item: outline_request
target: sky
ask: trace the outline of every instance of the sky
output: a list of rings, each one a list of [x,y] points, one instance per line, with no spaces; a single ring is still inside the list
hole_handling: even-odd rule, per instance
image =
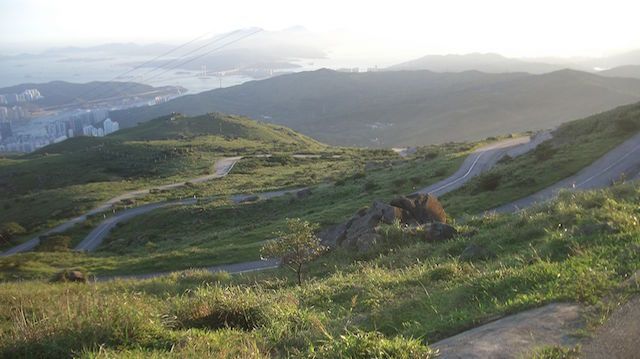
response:
[[[296,26],[341,39],[340,49],[367,55],[393,52],[400,56],[418,56],[429,54],[495,52],[514,57],[577,56],[602,56],[640,48],[640,28],[636,19],[640,11],[640,1],[542,0],[531,1],[505,0],[374,1],[318,0],[248,0],[210,1],[188,0],[172,1],[156,0],[0,0],[0,52],[35,51],[58,46],[99,44],[109,42],[158,42],[179,43],[208,32],[221,33],[240,28],[253,27],[275,30]]]

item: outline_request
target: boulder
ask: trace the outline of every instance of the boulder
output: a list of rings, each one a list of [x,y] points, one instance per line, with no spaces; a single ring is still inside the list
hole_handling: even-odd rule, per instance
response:
[[[85,274],[81,271],[77,270],[64,270],[64,271],[57,273],[51,281],[58,282],[73,282],[86,283],[88,279]]]
[[[355,240],[353,244],[355,248],[358,252],[363,253],[367,252],[374,248],[382,239],[382,236],[378,234],[373,231],[364,234],[360,236]]]
[[[481,260],[489,258],[493,255],[491,251],[488,250],[482,246],[477,244],[469,244],[463,251],[460,256],[460,260],[464,261],[468,261]]]
[[[418,224],[423,224],[436,221],[442,223],[446,223],[446,215],[442,206],[435,196],[426,194],[414,194],[411,198],[403,197],[396,198],[390,202],[390,205],[396,207],[403,209],[410,216],[405,216],[404,221],[406,225],[413,225],[415,224],[410,222],[415,222]]]
[[[328,227],[321,231],[317,236],[320,240],[322,245],[330,248],[334,248],[342,244],[346,237],[347,225],[350,222],[342,223]]]
[[[352,240],[356,239],[361,235],[372,231],[381,223],[390,224],[394,222],[399,212],[393,207],[380,201],[375,201],[370,208],[365,211],[360,212],[351,220],[347,230],[347,239]]]
[[[425,239],[430,242],[438,242],[448,240],[454,238],[457,234],[457,230],[453,227],[447,224],[440,222],[435,222],[428,224],[425,228]]]

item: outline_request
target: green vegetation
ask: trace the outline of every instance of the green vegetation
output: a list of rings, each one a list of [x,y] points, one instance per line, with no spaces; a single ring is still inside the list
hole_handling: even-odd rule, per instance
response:
[[[471,180],[461,188],[442,196],[441,200],[449,213],[457,217],[466,214],[474,215],[510,202],[534,193],[576,173],[637,132],[636,128],[640,128],[640,104],[633,104],[582,119],[563,124],[555,131],[553,140],[543,143],[533,151],[520,157],[504,160],[491,170]]]
[[[128,274],[182,269],[257,260],[264,241],[273,238],[273,233],[282,230],[286,224],[286,219],[299,217],[322,226],[341,222],[360,208],[369,205],[376,199],[391,199],[397,195],[409,193],[449,176],[455,171],[474,146],[467,144],[450,144],[421,148],[413,159],[402,160],[390,151],[345,149],[337,159],[327,155],[322,158],[249,158],[241,160],[227,177],[211,182],[195,184],[172,192],[175,197],[191,197],[195,194],[201,200],[197,205],[172,207],[152,212],[116,227],[96,253],[90,254],[68,252],[26,253],[0,259],[0,279],[11,280],[21,278],[45,278],[65,268],[82,267],[97,275]],[[251,203],[235,204],[227,196],[234,193],[254,193],[286,187],[295,188],[311,185],[311,195],[304,198],[291,195]],[[67,233],[76,244],[87,232],[82,226]],[[378,186],[373,190],[364,194],[362,190],[366,182],[375,182]],[[398,183],[398,172],[407,180]],[[438,153],[434,158],[425,153]]]
[[[555,301],[575,301],[589,305],[599,303],[614,290],[638,291],[621,285],[640,266],[640,184],[618,186],[605,190],[580,193],[562,192],[558,200],[515,214],[473,218],[459,228],[461,236],[446,242],[429,244],[393,225],[383,229],[387,239],[372,251],[362,254],[338,250],[330,252],[312,263],[304,286],[297,286],[290,279],[294,275],[285,269],[231,276],[223,274],[194,271],[143,281],[119,281],[85,284],[32,281],[0,284],[0,356],[16,358],[39,357],[217,357],[318,357],[428,358],[433,356],[428,344],[500,316]],[[469,244],[482,246],[496,255],[462,262],[458,258]],[[563,357],[570,350],[546,349],[543,357]]]
[[[320,256],[327,248],[320,244],[320,239],[316,237],[315,232],[318,226],[298,219],[289,219],[287,222],[288,230],[285,232],[280,232],[276,234],[276,239],[270,240],[265,243],[261,250],[262,257],[282,260],[282,263],[293,271],[296,275],[298,285],[302,285],[302,276],[303,266]]]
[[[17,157],[0,159],[0,189],[4,192],[0,202],[0,223],[17,222],[31,234],[89,210],[105,200],[128,191],[153,187],[158,185],[183,181],[212,173],[215,161],[221,157],[262,153],[284,153],[324,151],[326,146],[283,127],[260,123],[241,117],[213,114],[191,118],[176,115],[159,118],[135,128],[120,131],[104,138],[86,137],[73,138],[44,148],[34,153]],[[157,193],[154,199],[171,196],[167,193]]]

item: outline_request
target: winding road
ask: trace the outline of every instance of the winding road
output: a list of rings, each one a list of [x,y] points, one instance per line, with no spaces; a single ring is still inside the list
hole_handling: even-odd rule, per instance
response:
[[[525,153],[533,149],[541,143],[552,137],[550,131],[543,131],[532,137],[520,137],[501,141],[479,148],[467,157],[459,169],[451,176],[443,180],[415,192],[414,194],[431,194],[439,196],[459,188],[472,178],[492,168],[500,159],[506,155],[516,157]]]
[[[74,218],[55,227],[47,231],[28,241],[0,253],[0,257],[3,257],[31,250],[40,244],[40,236],[61,233],[67,230],[77,224],[83,222],[90,216],[110,210],[114,204],[118,203],[124,200],[136,198],[148,194],[152,190],[168,190],[184,186],[188,183],[200,183],[223,177],[227,175],[242,157],[229,157],[218,160],[214,166],[214,173],[212,174],[194,178],[188,181],[168,184],[146,189],[138,190],[127,192],[111,199],[82,215]],[[119,222],[156,209],[168,206],[190,204],[194,203],[195,199],[172,201],[155,203],[129,209],[123,211],[108,219],[103,222],[82,241],[75,249],[78,250],[92,250],[96,248],[107,233]]]
[[[638,133],[597,160],[574,175],[564,179],[534,194],[496,208],[489,211],[490,212],[506,213],[514,212],[541,202],[549,200],[556,196],[560,190],[583,190],[607,187],[624,176],[628,179],[640,178],[640,133]]]

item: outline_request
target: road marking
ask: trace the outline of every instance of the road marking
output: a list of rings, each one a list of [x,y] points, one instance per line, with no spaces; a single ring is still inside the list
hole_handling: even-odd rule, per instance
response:
[[[469,169],[463,176],[456,179],[431,191],[430,192],[430,193],[434,193],[440,190],[450,186],[454,184],[467,177],[475,167],[475,166],[479,160],[486,152],[486,151],[480,153],[471,165]]]
[[[619,158],[610,165],[603,170],[578,184],[576,184],[576,187],[579,187],[586,183],[603,174],[632,154],[639,149],[640,149],[640,144],[636,146],[632,149],[632,150],[626,153],[626,154]]]

